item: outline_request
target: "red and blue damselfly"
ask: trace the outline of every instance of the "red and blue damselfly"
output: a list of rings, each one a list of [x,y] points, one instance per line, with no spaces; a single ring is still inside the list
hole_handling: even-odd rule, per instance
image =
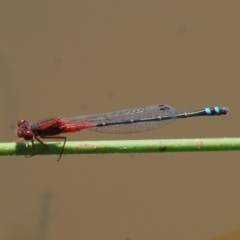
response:
[[[41,140],[44,139],[58,139],[63,140],[63,144],[58,161],[61,157],[67,140],[66,136],[59,136],[59,134],[66,133],[72,133],[86,129],[93,130],[100,132],[111,133],[133,133],[152,130],[161,127],[170,123],[174,120],[179,118],[183,118],[203,116],[213,116],[226,115],[229,111],[227,107],[212,107],[190,112],[176,113],[175,109],[168,105],[162,104],[151,106],[107,113],[101,114],[81,116],[66,118],[61,118],[57,117],[46,119],[30,125],[27,120],[23,119],[18,121],[17,127],[18,125],[17,133],[18,137],[31,142],[33,150],[35,148],[34,139],[42,145],[43,149],[26,157],[30,157],[46,151],[50,148]]]

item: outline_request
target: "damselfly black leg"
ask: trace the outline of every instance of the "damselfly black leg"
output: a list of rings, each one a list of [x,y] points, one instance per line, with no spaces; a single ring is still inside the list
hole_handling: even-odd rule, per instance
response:
[[[56,160],[59,161],[61,159],[63,152],[66,142],[67,138],[62,136],[48,137],[50,136],[45,136],[40,138],[45,139],[62,139],[63,141],[63,146],[61,150],[59,158]],[[37,140],[43,145],[47,147],[47,149],[43,151],[42,152],[46,151],[50,148],[39,139]],[[40,151],[39,153],[41,153]]]
[[[27,158],[32,157],[39,154],[40,153],[42,153],[48,150],[49,149],[47,145],[42,141],[41,140],[41,139],[35,136],[35,139],[45,148],[40,151],[34,153],[30,155],[24,156]],[[34,150],[35,149],[35,145],[33,139],[31,139],[32,145],[32,150]]]

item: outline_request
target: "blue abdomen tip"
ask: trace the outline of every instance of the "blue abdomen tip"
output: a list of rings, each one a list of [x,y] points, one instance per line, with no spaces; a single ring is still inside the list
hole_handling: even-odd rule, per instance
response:
[[[207,115],[211,115],[212,114],[210,108],[205,108],[206,113]]]
[[[219,107],[214,107],[214,109],[216,113],[216,114],[220,114],[220,111]]]

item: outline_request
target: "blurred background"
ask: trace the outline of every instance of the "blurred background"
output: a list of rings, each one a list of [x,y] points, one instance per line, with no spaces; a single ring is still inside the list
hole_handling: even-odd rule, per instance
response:
[[[240,26],[240,1],[158,1],[154,0],[104,1],[0,1],[0,72],[1,142],[11,142],[17,139],[15,132],[17,119],[25,118],[32,122],[48,117],[67,117],[99,113],[158,104],[168,104],[176,108],[177,112],[195,110],[216,105],[230,107],[230,112],[227,116],[217,117],[207,117],[179,120],[163,128],[145,133],[120,135],[103,134],[87,131],[67,135],[68,140],[153,139],[227,137],[238,137],[238,121],[240,116],[238,100],[240,81]],[[239,239],[240,233],[240,177],[239,172],[240,164],[238,151],[217,153],[185,153],[106,155],[76,155],[63,156],[60,162],[55,161],[58,156],[38,156],[26,159],[22,156],[16,157],[2,157],[0,163],[0,239],[10,240],[15,239],[59,239],[138,240],[155,239]],[[228,232],[234,238],[229,238]]]

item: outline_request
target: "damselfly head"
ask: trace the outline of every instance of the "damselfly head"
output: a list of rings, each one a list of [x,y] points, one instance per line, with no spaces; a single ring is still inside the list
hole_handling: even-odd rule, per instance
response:
[[[17,131],[17,136],[21,138],[24,138],[26,140],[30,140],[32,139],[34,135],[32,131],[30,130],[23,130],[22,128],[18,128]]]
[[[24,138],[26,140],[30,140],[32,139],[34,135],[32,131],[29,127],[29,124],[27,120],[21,119],[23,120],[19,120],[17,124],[18,127],[17,132],[17,136],[21,138]]]

